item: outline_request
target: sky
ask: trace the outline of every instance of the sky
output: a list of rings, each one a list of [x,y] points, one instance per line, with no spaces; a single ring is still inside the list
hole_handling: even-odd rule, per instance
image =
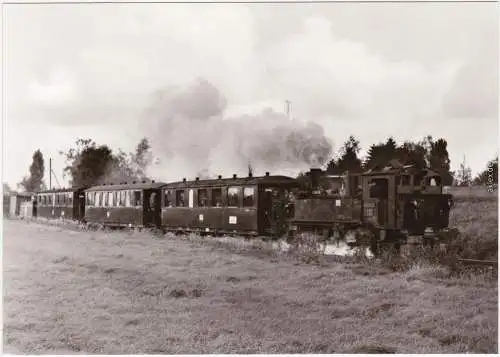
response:
[[[131,151],[143,136],[150,138],[157,164],[151,172],[154,177],[167,180],[197,175],[204,170],[211,174],[244,174],[250,162],[258,173],[271,169],[276,175],[313,165],[310,153],[337,153],[350,134],[359,140],[364,155],[369,146],[393,136],[398,143],[408,140],[420,140],[426,135],[447,139],[452,169],[457,169],[464,157],[475,175],[498,153],[498,10],[495,3],[408,3],[404,4],[316,3],[312,4],[130,4],[4,5],[3,16],[4,91],[2,179],[14,188],[28,171],[33,153],[38,148],[44,153],[47,179],[50,156],[55,176],[61,185],[67,184],[62,175],[65,160],[58,152],[70,148],[78,138],[88,137],[115,150]],[[290,158],[289,153],[279,153],[267,161],[268,153],[290,150],[290,136],[301,145],[302,161]],[[291,100],[291,119],[284,115],[284,100]]]

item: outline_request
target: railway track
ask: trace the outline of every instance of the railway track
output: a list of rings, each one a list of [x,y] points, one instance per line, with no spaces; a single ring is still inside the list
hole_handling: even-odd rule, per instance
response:
[[[484,267],[489,267],[498,269],[498,261],[485,260],[467,259],[457,259],[457,262],[461,263],[461,264],[469,266]]]

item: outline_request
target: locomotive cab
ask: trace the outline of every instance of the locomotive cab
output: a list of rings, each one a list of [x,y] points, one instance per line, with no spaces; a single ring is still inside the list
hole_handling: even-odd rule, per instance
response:
[[[443,194],[442,180],[439,174],[428,169],[418,169],[410,165],[386,168],[376,172],[370,172],[363,174],[363,221],[372,223],[379,231],[381,240],[398,241],[402,238],[412,237],[419,241],[425,238],[435,238],[438,232],[448,227],[451,204],[451,195]]]

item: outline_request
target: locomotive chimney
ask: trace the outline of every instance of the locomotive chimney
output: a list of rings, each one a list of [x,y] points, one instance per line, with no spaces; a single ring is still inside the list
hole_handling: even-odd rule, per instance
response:
[[[222,179],[222,175],[218,175],[218,179]]]
[[[319,185],[319,180],[322,173],[322,170],[319,168],[311,168],[310,171],[310,175],[312,190],[314,191],[318,189]]]
[[[194,180],[199,181],[199,177],[195,177],[197,178]]]
[[[237,175],[235,174],[233,174],[233,179],[236,179],[237,177]]]
[[[186,182],[186,178],[183,178],[183,182]]]
[[[271,173],[267,172],[266,171],[265,176],[270,176],[270,174]]]

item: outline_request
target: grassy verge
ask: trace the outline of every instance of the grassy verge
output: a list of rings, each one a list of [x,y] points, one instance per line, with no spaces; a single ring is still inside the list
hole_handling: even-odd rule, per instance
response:
[[[443,269],[419,264],[405,272],[395,272],[373,265],[328,261],[314,265],[267,251],[265,246],[253,242],[226,244],[207,241],[194,237],[153,237],[149,234],[134,232],[89,232],[17,221],[4,221],[4,342],[6,349],[27,353],[175,354],[182,353],[336,353],[350,352],[425,353],[497,352],[497,283],[486,276],[449,278]]]

